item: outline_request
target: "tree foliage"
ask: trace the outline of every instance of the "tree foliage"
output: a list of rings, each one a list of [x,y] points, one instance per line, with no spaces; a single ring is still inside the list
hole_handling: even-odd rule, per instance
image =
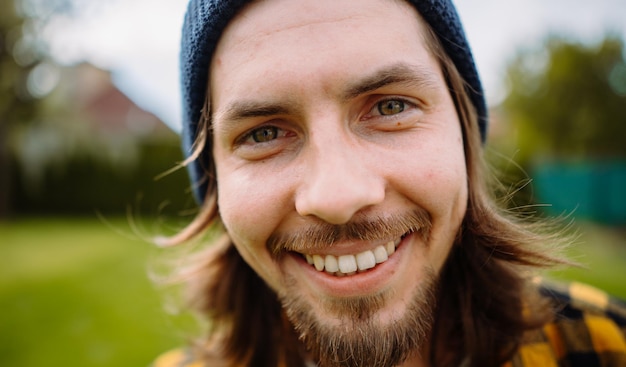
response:
[[[60,76],[58,66],[50,54],[49,46],[50,26],[55,20],[75,16],[89,1],[65,0],[9,0],[0,2],[0,218],[10,216],[12,209],[13,192],[17,189],[11,186],[17,169],[15,165],[18,148],[29,131],[41,131],[45,133],[52,115],[64,107],[55,101],[46,100],[58,84]],[[38,144],[32,139],[27,139],[31,144]]]
[[[515,158],[523,163],[529,159],[546,158],[558,160],[605,159],[626,158],[626,53],[623,40],[615,35],[609,35],[596,44],[584,44],[555,36],[548,37],[540,49],[520,51],[509,66],[507,83],[509,93],[502,106],[502,110],[513,128],[518,139],[519,154]]]
[[[38,112],[37,107],[37,100],[45,96],[53,87],[42,88],[42,83],[46,73],[41,67],[48,63],[52,63],[48,51],[45,28],[54,17],[63,14],[71,13],[73,0],[14,0],[0,2],[0,120],[4,126],[11,124],[24,124],[35,120]]]
[[[41,56],[37,51],[38,47],[33,47],[33,39],[26,36],[28,25],[26,17],[19,13],[17,4],[12,1],[5,1],[0,4],[0,218],[8,215],[11,186],[12,171],[9,147],[9,137],[14,125],[32,121],[37,113],[37,101],[29,96],[27,92],[27,82],[29,74],[40,60]]]

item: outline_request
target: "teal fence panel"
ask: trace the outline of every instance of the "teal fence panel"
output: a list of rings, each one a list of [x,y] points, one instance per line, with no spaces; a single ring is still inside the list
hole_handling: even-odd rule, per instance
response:
[[[614,225],[626,225],[626,162],[592,162],[564,163],[548,163],[537,165],[533,172],[534,186],[537,201],[543,204],[550,204],[546,209],[551,215],[570,214],[576,217]]]

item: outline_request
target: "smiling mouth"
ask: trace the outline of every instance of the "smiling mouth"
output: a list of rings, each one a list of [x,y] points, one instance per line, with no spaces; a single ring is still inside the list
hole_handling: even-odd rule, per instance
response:
[[[324,255],[320,254],[302,254],[305,258],[308,264],[314,267],[317,271],[326,273],[340,277],[352,275],[368,271],[385,262],[395,253],[396,248],[400,243],[409,233],[407,233],[396,240],[390,241],[371,250],[367,250],[356,254],[352,254],[337,256],[328,254]]]

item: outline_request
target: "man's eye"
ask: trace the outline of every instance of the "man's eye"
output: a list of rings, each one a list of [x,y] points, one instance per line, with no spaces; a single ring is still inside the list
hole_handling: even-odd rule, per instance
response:
[[[266,126],[253,130],[250,135],[254,142],[259,143],[268,142],[277,138],[278,136],[278,128],[273,126]]]
[[[404,101],[400,100],[392,99],[394,100],[388,100],[382,101],[377,104],[377,108],[379,113],[384,116],[390,115],[394,115],[402,112],[405,110],[406,104]]]

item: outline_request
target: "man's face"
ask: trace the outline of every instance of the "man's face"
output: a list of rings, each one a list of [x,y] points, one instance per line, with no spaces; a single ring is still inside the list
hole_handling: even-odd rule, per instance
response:
[[[275,290],[290,308],[291,318],[302,317],[333,332],[351,334],[351,328],[387,329],[408,318],[420,318],[411,309],[424,308],[428,294],[450,251],[466,209],[467,189],[462,133],[457,115],[439,65],[426,47],[423,21],[408,3],[386,0],[339,1],[335,0],[272,0],[253,3],[234,19],[223,34],[211,64],[210,90],[219,211],[226,228],[242,257]]]

